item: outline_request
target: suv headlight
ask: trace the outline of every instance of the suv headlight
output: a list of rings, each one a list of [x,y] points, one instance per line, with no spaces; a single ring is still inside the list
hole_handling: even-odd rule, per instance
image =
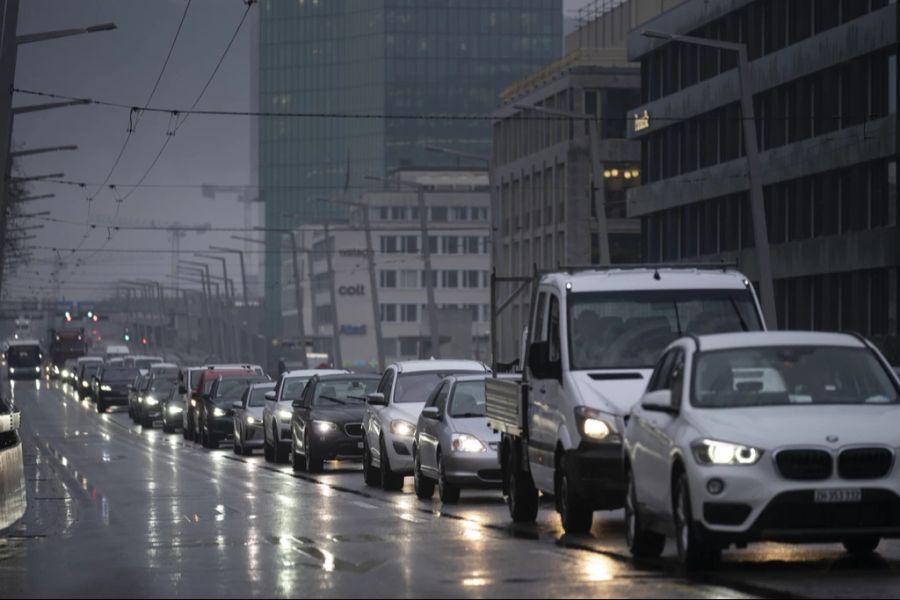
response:
[[[575,407],[575,415],[579,430],[582,435],[589,440],[594,441],[599,441],[611,443],[617,443],[621,441],[621,437],[616,431],[612,415],[605,414],[597,410],[583,406]]]
[[[100,386],[100,390],[106,392],[110,392],[112,391],[112,387],[108,385],[104,384]]]
[[[227,415],[226,411],[220,408],[214,408],[213,412],[213,416],[216,417],[223,417]]]
[[[485,444],[475,436],[467,434],[453,434],[451,445],[453,450],[455,451],[467,453],[479,453],[488,451]]]
[[[404,437],[411,437],[415,435],[416,429],[415,425],[405,420],[400,419],[396,419],[390,422],[390,430],[392,434]]]
[[[327,421],[314,420],[313,424],[317,432],[322,434],[337,431],[338,427],[335,423]]]
[[[761,458],[764,451],[753,447],[707,439],[703,439],[692,445],[693,454],[698,463],[702,465],[741,465],[746,466],[756,464]]]

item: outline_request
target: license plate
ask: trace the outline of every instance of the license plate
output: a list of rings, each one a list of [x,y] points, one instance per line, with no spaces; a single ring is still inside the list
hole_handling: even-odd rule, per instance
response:
[[[861,502],[862,496],[861,489],[857,488],[850,488],[846,489],[816,490],[814,494],[814,501],[817,503],[854,503]]]
[[[361,441],[359,442],[358,443],[358,449],[363,449],[364,445],[365,444]]]
[[[156,427],[160,427],[164,425],[164,424],[163,420],[159,419],[161,420],[154,420],[153,422],[153,426]]]

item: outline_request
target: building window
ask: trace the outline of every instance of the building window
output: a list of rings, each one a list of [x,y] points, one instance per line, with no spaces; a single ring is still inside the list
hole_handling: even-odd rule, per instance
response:
[[[399,287],[406,289],[414,289],[419,287],[420,279],[419,272],[415,270],[401,270],[399,273]]]
[[[385,271],[380,271],[379,276],[380,277],[379,282],[381,288],[397,288],[397,271],[391,270],[387,270]]]
[[[397,304],[381,304],[381,321],[390,323],[397,322]]]
[[[441,272],[441,284],[443,288],[447,288],[452,289],[459,287],[459,276],[458,271],[454,270],[445,270]]]
[[[414,304],[400,304],[400,318],[401,322],[409,323],[418,321],[418,305]]]
[[[479,271],[475,270],[468,270],[463,272],[463,288],[478,288],[480,287],[479,283],[480,275]]]

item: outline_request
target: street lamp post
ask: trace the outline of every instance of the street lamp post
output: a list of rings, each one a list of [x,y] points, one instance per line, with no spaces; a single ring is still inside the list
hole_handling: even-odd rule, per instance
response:
[[[228,278],[227,265],[227,258],[210,253],[198,252],[195,255],[205,258],[221,262],[223,271],[223,285],[226,291],[225,298],[227,312],[230,317],[230,327],[224,327],[230,330],[229,341],[232,347],[232,358],[236,360],[240,360],[240,347],[236,321],[234,313],[234,301],[235,297],[234,286],[234,282]],[[228,294],[229,282],[231,285],[230,301]]]
[[[707,47],[734,52],[738,54],[738,73],[741,95],[741,105],[745,152],[747,158],[751,208],[756,252],[759,270],[759,280],[762,306],[768,328],[778,329],[778,319],[775,296],[763,190],[753,98],[753,82],[746,44],[720,41],[697,37],[664,33],[655,31],[645,30],[641,34],[646,37]]]
[[[250,339],[251,316],[248,298],[248,289],[246,277],[244,258],[244,252],[240,250],[229,248],[214,246],[209,246],[211,251],[221,252],[231,254],[237,254],[239,258],[240,271],[242,287],[243,308],[244,318],[244,326],[243,328],[248,340]],[[240,337],[240,333],[236,331],[235,335]],[[238,347],[240,347],[240,340],[238,340]]]
[[[425,186],[417,182],[409,182],[398,179],[390,180],[369,175],[364,179],[386,183],[392,183],[414,189],[417,193],[417,202],[419,215],[421,242],[426,285],[426,292],[432,357],[440,358],[440,346],[439,323],[436,304],[430,245],[428,231],[427,211],[425,199]]]

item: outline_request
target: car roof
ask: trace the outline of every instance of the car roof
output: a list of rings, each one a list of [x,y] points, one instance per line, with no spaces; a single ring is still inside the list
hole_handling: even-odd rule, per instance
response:
[[[250,387],[254,389],[261,388],[274,388],[276,384],[274,381],[263,381],[259,382],[251,383]]]
[[[224,375],[259,375],[253,369],[235,368],[218,368],[214,369],[209,369],[205,370],[201,377],[206,379],[218,377]]]
[[[429,360],[414,360],[398,362],[392,365],[401,373],[428,372],[479,371],[488,372],[488,367],[482,362],[471,360],[445,359],[431,359]]]
[[[450,376],[444,379],[452,379],[455,383],[464,382],[474,382],[485,381],[491,374],[486,373],[484,374],[460,375],[456,375]]]
[[[287,371],[283,373],[284,378],[295,377],[312,377],[318,375],[349,374],[351,371],[339,369],[306,369],[304,370],[299,370]]]
[[[688,268],[631,268],[552,273],[542,276],[541,284],[549,284],[562,290],[571,283],[571,292],[680,290],[727,289],[742,290],[748,288],[749,283],[745,275],[738,271],[726,268],[719,270]]]
[[[156,363],[150,366],[150,371],[157,371],[167,369],[178,369],[178,365],[174,363],[167,363],[164,362],[160,363]]]
[[[802,331],[773,331],[769,332],[743,332],[707,335],[698,337],[700,351],[710,351],[743,348],[773,346],[833,346],[852,348],[867,348],[863,340],[851,334]]]
[[[378,380],[382,377],[376,374],[366,373],[351,373],[334,373],[315,376],[318,381],[327,381],[340,380],[349,378],[356,379]]]
[[[84,356],[76,359],[77,363],[79,364],[87,362],[102,362],[104,361],[103,357],[97,356]]]
[[[39,340],[29,339],[24,339],[22,340],[14,340],[9,343],[9,347],[18,346],[29,346],[40,345]]]

